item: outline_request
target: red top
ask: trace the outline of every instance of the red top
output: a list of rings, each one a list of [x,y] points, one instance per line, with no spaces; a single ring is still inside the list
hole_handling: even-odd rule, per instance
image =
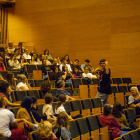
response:
[[[110,116],[100,115],[99,119],[102,126],[108,126],[108,129],[111,130],[112,130],[111,137],[113,139],[119,137],[122,131],[120,130],[121,126],[113,116]]]
[[[43,140],[50,140],[50,139],[47,139],[47,138],[44,139]],[[55,138],[54,140],[58,140],[58,138]],[[52,139],[51,140],[52,140]]]
[[[6,95],[2,93],[0,93],[0,94],[2,97],[6,97]]]
[[[4,69],[3,65],[0,65],[0,71],[4,71]]]

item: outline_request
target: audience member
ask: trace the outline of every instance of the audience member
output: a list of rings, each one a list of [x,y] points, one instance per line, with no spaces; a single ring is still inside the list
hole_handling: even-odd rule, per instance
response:
[[[22,47],[22,42],[19,42],[18,45],[17,50],[18,48],[20,53],[24,53],[25,49],[26,48]]]
[[[19,74],[21,75],[18,75],[18,83],[16,88],[18,89],[16,90],[31,90],[32,89],[28,82],[28,81],[27,77],[23,74]]]
[[[43,59],[44,61],[45,57],[42,53],[40,56],[39,62],[40,61],[41,64],[43,64]]]
[[[45,59],[49,60],[53,60],[52,56],[49,54],[49,50],[47,49],[45,49],[44,52]]]
[[[74,78],[71,72],[69,71],[68,70],[67,66],[63,66],[62,69],[62,79],[65,80],[65,86],[67,87],[71,87],[71,82],[70,78]]]
[[[37,132],[41,140],[58,140],[58,139],[52,131],[52,124],[48,121],[44,121],[43,123],[43,121],[39,124]]]
[[[77,59],[75,59],[73,64],[71,64],[71,68],[74,69],[75,67],[79,70],[81,70],[81,68],[79,64],[79,60]]]
[[[100,124],[103,126],[108,126],[108,129],[111,130],[111,138],[114,139],[121,136],[122,135],[129,132],[130,131],[122,131],[121,128],[122,128],[118,121],[112,116],[111,115],[111,105],[107,104],[105,104],[104,107],[103,111],[104,109],[103,115],[101,115],[99,116]]]
[[[60,59],[59,57],[56,57],[57,61],[57,65],[60,65],[61,64]]]
[[[27,96],[25,96],[22,101],[21,103],[21,107],[23,107],[18,110],[16,118],[19,119],[24,119],[28,121],[30,126],[29,128],[34,131],[37,130],[38,126],[38,122],[37,122],[32,114],[31,110],[33,103],[33,101],[31,97]]]
[[[19,53],[19,49],[15,49],[14,52],[16,56],[17,59],[20,59],[21,57],[21,55]]]
[[[31,59],[31,55],[29,54],[29,50],[27,49],[25,49],[25,51],[23,55],[25,59]]]
[[[6,71],[6,70],[5,66],[3,62],[3,58],[1,56],[0,58],[0,71]]]
[[[61,58],[61,63],[59,67],[62,72],[62,67],[65,66],[67,66],[68,70],[68,71],[72,71],[71,66],[68,64],[66,64],[66,61],[64,57]]]
[[[24,129],[19,127],[18,127],[17,123],[23,122],[27,128],[29,124],[25,119],[15,119],[14,114],[10,111],[7,109],[5,109],[5,108],[7,104],[5,101],[5,100],[0,94],[0,124],[1,122],[0,127],[0,133],[4,136],[10,138],[12,140],[28,140],[28,139],[24,134]],[[12,128],[10,131],[10,126],[12,126]]]
[[[74,67],[73,70],[73,77],[76,78],[81,78],[82,77],[81,73],[80,73],[78,68],[76,67]]]
[[[13,43],[11,42],[9,43],[8,44],[8,48],[7,49],[8,53],[14,53],[15,48],[13,47]]]
[[[91,72],[90,74],[88,67],[86,65],[84,68],[84,73],[82,75],[83,78],[87,77],[90,78],[97,78],[97,76],[92,74]]]
[[[32,60],[30,60],[30,63],[33,65],[37,65],[41,64],[41,63],[37,57],[38,56],[34,53],[33,52]]]
[[[58,67],[59,70],[59,64],[58,66],[57,59],[55,57],[53,60],[53,65],[52,63],[51,70],[55,69],[54,68],[54,67]]]
[[[10,56],[7,49],[4,49],[3,56],[3,58],[7,59],[5,58],[10,58]]]
[[[91,60],[87,59],[85,60],[85,64],[83,64],[82,63],[81,68],[84,73],[84,70],[85,66],[89,68],[88,69],[90,72],[92,69],[92,64],[91,66],[90,61]]]
[[[24,66],[29,64],[24,57],[25,56],[21,56],[21,67],[25,67]]]
[[[37,108],[37,98],[36,97],[32,97],[33,104],[31,110],[32,113],[35,119],[38,123],[40,123],[42,118],[42,114],[40,114]]]
[[[66,61],[66,63],[71,65],[72,63],[69,58],[69,55],[65,55],[64,57]]]
[[[4,99],[6,102],[6,107],[13,107],[20,106],[20,104],[13,103],[13,100],[11,96],[11,89],[9,85],[6,81],[0,81],[0,95],[4,97]]]
[[[56,84],[58,80],[62,79],[62,76],[61,71],[60,73],[58,67],[54,66],[53,69],[53,71],[51,77],[52,80],[56,80]]]
[[[43,112],[43,116],[47,116],[47,120],[53,123],[54,122],[56,121],[56,116],[55,118],[52,105],[53,99],[53,97],[51,93],[47,93],[44,98],[45,102],[45,105],[44,103],[42,114]]]
[[[140,115],[140,95],[137,87],[133,86],[133,88],[132,86],[130,90],[132,95],[130,95],[128,99],[128,103],[129,107],[134,108],[135,108],[136,112],[136,115]]]
[[[54,133],[58,139],[65,140],[71,140],[71,134],[69,130],[69,121],[68,116],[64,113],[59,113],[57,117],[57,119],[56,123],[54,127]]]
[[[18,79],[14,78],[14,74],[12,73],[7,73],[6,77],[6,81],[7,81],[9,85],[12,90],[16,90],[16,80]]]
[[[66,95],[67,100],[74,100],[76,99],[72,98],[70,93],[68,93],[65,89],[64,91],[65,85],[65,84],[64,80],[60,80],[57,82],[57,86],[58,88],[55,95],[57,97],[59,97],[61,94]]]

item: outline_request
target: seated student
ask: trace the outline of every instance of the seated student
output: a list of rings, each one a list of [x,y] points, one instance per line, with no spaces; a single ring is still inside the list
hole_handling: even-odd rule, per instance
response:
[[[25,67],[24,66],[29,64],[24,57],[25,56],[21,56],[21,67]]]
[[[19,53],[19,49],[15,49],[14,53],[15,53],[17,59],[20,59],[21,55]]]
[[[31,90],[32,89],[29,83],[28,84],[28,80],[27,77],[23,74],[19,74],[17,78],[18,78],[18,83],[16,88],[18,89],[16,90]]]
[[[49,54],[49,50],[47,49],[45,49],[44,52],[45,59],[49,60],[53,60],[52,56]]]
[[[87,77],[90,78],[97,78],[97,76],[92,74],[93,73],[90,73],[87,66],[85,66],[84,69],[84,73],[82,75],[83,78]]]
[[[9,58],[10,58],[10,56],[7,49],[4,49],[3,56],[4,59]]]
[[[7,47],[8,53],[14,53],[15,48],[13,47],[13,43],[11,42],[8,43],[8,49]]]
[[[21,105],[19,104],[13,103],[13,100],[11,96],[11,89],[9,85],[6,81],[0,81],[0,95],[3,96],[3,97],[6,102],[6,108],[8,106],[12,107],[16,107],[17,105],[17,107]]]
[[[133,88],[132,86],[130,90],[132,95],[129,96],[128,103],[129,107],[134,108],[135,108],[136,112],[136,115],[140,115],[140,95],[137,87],[133,86]]]
[[[58,139],[52,131],[52,124],[48,121],[43,121],[45,122],[42,121],[39,125],[37,131],[38,134],[40,139],[43,140],[58,140]]]
[[[33,52],[32,60],[30,60],[30,63],[33,65],[37,65],[41,64],[41,63],[37,57],[38,56],[34,53]]]
[[[9,85],[12,90],[16,90],[16,80],[18,79],[14,78],[14,74],[12,73],[7,73],[6,77],[6,81],[7,81]]]
[[[9,60],[8,59],[8,63],[11,68],[11,70],[20,70],[21,68],[21,66],[18,60],[17,59],[15,54],[11,54],[11,56]]]
[[[78,68],[76,67],[74,67],[73,70],[73,77],[76,78],[82,78],[82,77],[81,73],[80,73]]]
[[[57,117],[59,115],[57,114],[64,113],[68,116],[68,119],[73,120],[71,116],[67,114],[65,109],[63,105],[67,102],[66,101],[67,98],[65,94],[60,94],[58,98],[58,101],[56,106],[55,107],[55,113]]]
[[[53,97],[51,93],[47,93],[44,98],[45,102],[44,106],[43,107],[43,111],[42,109],[43,116],[47,116],[47,120],[51,122],[55,122],[56,120],[56,116],[55,118],[52,105],[53,99]]]
[[[33,97],[32,98],[33,104],[31,110],[32,113],[36,121],[39,123],[41,122],[42,116],[37,109],[37,98]]]
[[[69,72],[72,71],[71,66],[68,64],[67,63],[64,57],[61,58],[61,63],[59,67],[59,68],[62,72],[62,67],[65,66],[67,66],[67,68]]]
[[[27,49],[25,49],[25,51],[23,55],[25,59],[31,59],[31,55],[29,54],[29,50]]]
[[[71,82],[70,78],[74,78],[71,72],[69,71],[68,70],[67,66],[63,66],[62,69],[62,79],[65,80],[65,86],[67,87],[71,87]]]
[[[4,96],[3,98],[0,94],[0,133],[4,136],[10,138],[10,140],[28,140],[28,139],[24,134],[24,130],[23,128],[19,128],[17,124],[18,123],[22,122],[24,123],[27,128],[29,124],[28,123],[25,119],[15,119],[14,115],[10,110],[6,109],[5,108],[7,103],[6,102],[4,98]],[[12,126],[13,129],[10,130],[10,126]]]
[[[68,101],[69,100],[74,100],[76,99],[72,98],[70,93],[68,93],[65,89],[64,91],[65,85],[65,84],[64,80],[59,80],[57,83],[57,87],[60,89],[57,89],[55,96],[58,97],[60,97],[58,96],[62,94],[66,95]]]
[[[69,121],[68,116],[64,113],[59,113],[57,117],[57,120],[55,125],[54,126],[54,131],[53,129],[54,133],[58,139],[67,140],[71,140],[71,134],[69,130]]]
[[[45,56],[42,54],[41,53],[39,60],[42,65],[43,63],[44,58],[45,60]]]
[[[60,65],[61,64],[60,59],[59,57],[56,57],[57,61],[57,65]]]
[[[73,64],[71,66],[72,69],[76,68],[75,67],[79,70],[81,70],[81,67],[79,65],[79,60],[77,59],[75,59]]]
[[[55,66],[53,69],[53,71],[51,77],[52,80],[56,80],[56,84],[58,80],[62,79],[62,76],[61,71],[60,73],[58,67]]]
[[[91,60],[87,59],[85,60],[85,64],[83,64],[82,63],[81,68],[84,73],[84,68],[87,67],[88,67],[88,70],[91,71],[92,69],[92,64],[91,66],[90,61]]]
[[[103,111],[104,109],[103,115],[100,115],[99,120],[101,125],[104,126],[108,126],[108,129],[113,131],[111,133],[111,138],[114,139],[121,136],[122,135],[129,132],[130,131],[122,131],[121,129],[122,127],[121,126],[116,119],[112,116],[111,115],[111,105],[107,104],[105,104],[104,107]]]
[[[69,55],[65,55],[64,57],[66,61],[66,63],[71,65],[72,63],[69,58]]]
[[[6,71],[6,70],[5,66],[3,62],[3,58],[1,56],[0,58],[0,71]]]
[[[33,102],[32,98],[29,96],[25,96],[22,101],[21,103],[21,107],[23,107],[18,110],[16,118],[19,119],[24,119],[28,121],[29,123],[29,128],[34,131],[37,130],[38,126],[38,122],[37,122],[32,114],[31,110]]]
[[[53,65],[52,63],[51,69],[53,72],[54,67],[57,67],[59,71],[59,66],[57,62],[57,59],[55,57],[53,60]]]
[[[39,98],[44,98],[44,97],[47,93],[51,93],[51,83],[47,80],[46,80],[42,82],[40,87],[41,97]],[[53,102],[54,102],[58,101],[58,97],[57,99],[54,95],[53,98]]]

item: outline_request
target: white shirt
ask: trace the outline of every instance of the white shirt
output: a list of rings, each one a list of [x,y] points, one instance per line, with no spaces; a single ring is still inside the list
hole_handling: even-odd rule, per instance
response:
[[[0,132],[4,134],[5,137],[10,137],[11,136],[11,132],[9,128],[9,124],[12,123],[14,123],[16,121],[13,113],[7,109],[0,108]]]
[[[22,90],[21,87],[25,87],[27,91],[28,89],[29,91],[29,89],[26,83],[20,82],[19,82],[16,87],[17,89],[15,90]]]
[[[68,69],[68,71],[72,71],[71,66],[68,64],[66,64],[66,65]],[[61,72],[62,70],[62,68],[63,64],[60,64],[59,69],[60,67]]]
[[[8,53],[14,53],[15,49],[16,48],[7,48]]]
[[[18,60],[16,60],[16,62],[13,60],[9,60],[8,62],[11,67],[13,67],[13,69],[17,69],[21,68],[21,66]]]
[[[44,116],[44,112],[47,117],[47,115],[50,116],[54,116],[54,114],[52,104],[44,104],[42,112]]]
[[[31,55],[28,54],[28,56],[25,52],[23,55],[25,59],[31,59]]]
[[[38,61],[33,61],[34,66],[35,65],[39,65]]]
[[[62,112],[66,112],[66,111],[63,105],[61,105],[61,106],[57,108],[57,111],[55,108],[55,114],[58,114]]]
[[[88,74],[84,73],[83,72],[82,77],[85,77],[92,78],[90,77],[97,78],[97,76],[92,74],[93,73],[86,73]]]

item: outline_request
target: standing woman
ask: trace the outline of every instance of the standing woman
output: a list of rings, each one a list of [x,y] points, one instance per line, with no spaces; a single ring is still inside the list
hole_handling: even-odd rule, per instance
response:
[[[8,73],[6,76],[6,81],[7,81],[9,85],[12,90],[16,90],[16,78],[14,78],[14,74],[12,73]]]
[[[69,55],[65,55],[64,57],[66,61],[67,64],[72,64],[72,63],[69,58]]]
[[[45,59],[49,60],[53,60],[52,56],[49,54],[49,50],[47,49],[45,49],[44,52]]]

